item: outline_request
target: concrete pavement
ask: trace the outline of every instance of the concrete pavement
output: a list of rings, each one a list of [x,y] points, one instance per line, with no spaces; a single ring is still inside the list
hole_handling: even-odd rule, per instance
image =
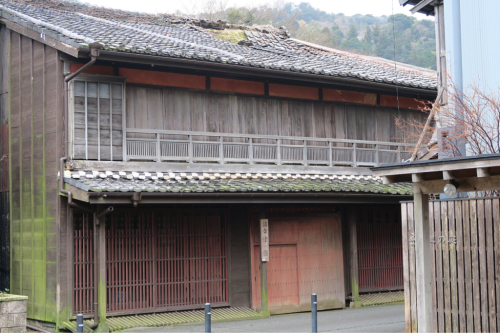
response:
[[[388,305],[386,306],[381,306],[352,309],[322,311],[318,313],[318,332],[405,332],[404,311],[404,305]],[[225,322],[212,323],[212,332],[216,333],[229,332],[311,332],[311,313],[300,313],[296,314],[278,315],[260,319]],[[135,328],[123,332],[184,332],[204,332],[204,323],[198,323],[171,327],[149,328]]]

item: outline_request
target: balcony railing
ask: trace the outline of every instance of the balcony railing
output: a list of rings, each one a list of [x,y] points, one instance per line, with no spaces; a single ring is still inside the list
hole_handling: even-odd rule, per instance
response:
[[[375,166],[385,163],[395,163],[409,157],[408,151],[415,145],[403,143],[357,140],[343,139],[331,139],[307,137],[295,137],[243,134],[236,134],[205,132],[190,132],[182,131],[138,129],[126,128],[126,146],[124,160],[161,161],[196,163],[208,162],[217,163],[269,164],[280,165],[287,164],[329,166]]]

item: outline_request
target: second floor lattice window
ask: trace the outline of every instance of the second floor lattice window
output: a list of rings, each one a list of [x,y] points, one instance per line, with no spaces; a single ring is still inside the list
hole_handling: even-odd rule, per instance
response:
[[[123,118],[124,96],[124,87],[122,82],[107,82],[89,78],[88,80],[84,78],[74,82],[73,91],[74,100],[73,109],[73,129],[72,127],[73,155],[73,159],[104,160],[123,160]]]

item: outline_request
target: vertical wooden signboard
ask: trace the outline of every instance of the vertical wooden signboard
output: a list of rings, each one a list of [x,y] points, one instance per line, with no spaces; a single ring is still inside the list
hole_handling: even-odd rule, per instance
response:
[[[261,261],[264,262],[268,262],[269,260],[269,234],[268,219],[261,219],[260,222],[261,247]]]

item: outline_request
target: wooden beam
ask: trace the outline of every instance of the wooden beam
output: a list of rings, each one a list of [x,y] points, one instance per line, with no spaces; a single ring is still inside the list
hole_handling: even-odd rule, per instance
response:
[[[424,165],[420,166],[416,165],[407,167],[406,165],[392,169],[378,169],[372,170],[373,174],[377,176],[389,176],[408,175],[416,173],[422,173],[422,174],[430,172],[449,171],[483,168],[500,167],[500,158],[495,159],[490,159],[471,161],[466,161],[454,163],[432,163],[432,162],[428,165]]]
[[[64,43],[56,40],[46,35],[42,38],[40,33],[27,28],[15,23],[8,20],[1,20],[0,22],[4,23],[7,28],[27,37],[54,48],[60,51],[68,54],[76,58],[78,58],[79,53],[79,49]]]
[[[356,211],[353,206],[349,206],[347,214],[347,222],[349,226],[349,235],[350,247],[349,245],[350,259],[351,278],[352,294],[354,307],[362,307],[359,298],[359,277],[358,264],[357,241],[357,220]]]
[[[419,332],[433,332],[432,285],[431,263],[430,240],[429,209],[429,195],[421,192],[419,185],[414,184],[414,211],[415,233],[416,269],[417,297],[417,323]]]
[[[419,183],[424,181],[423,176],[421,173],[416,173],[412,174],[412,182],[415,183]]]
[[[444,171],[442,172],[443,174],[443,180],[449,180],[454,179],[453,174],[452,176],[452,172],[448,171]]]
[[[89,202],[89,193],[78,188],[74,186],[67,183],[64,183],[64,189],[71,192],[72,193],[72,197],[73,199],[85,202]],[[64,196],[66,195],[60,194]]]
[[[434,0],[422,0],[421,2],[416,5],[411,9],[410,10],[412,14],[414,14],[418,12],[425,7],[432,4]]]
[[[460,185],[458,189],[457,187],[457,192],[484,191],[488,191],[497,190],[500,188],[500,176],[489,176],[491,177],[480,178],[476,177],[462,178],[454,178]],[[445,185],[449,183],[449,180],[434,180],[430,181],[426,181],[419,183],[419,187],[422,193],[429,194],[442,193]]]
[[[106,295],[107,291],[107,287],[106,246],[106,219],[103,215],[98,222],[98,235],[99,233],[98,242],[98,261],[97,265],[98,271],[98,276],[97,301],[99,305],[99,311],[98,309],[99,319],[99,325],[96,330],[96,332],[109,332],[108,324],[106,320],[107,310],[106,312],[107,302]]]
[[[490,174],[487,168],[478,168],[476,169],[477,175],[477,177],[480,178],[484,178],[489,176]]]

